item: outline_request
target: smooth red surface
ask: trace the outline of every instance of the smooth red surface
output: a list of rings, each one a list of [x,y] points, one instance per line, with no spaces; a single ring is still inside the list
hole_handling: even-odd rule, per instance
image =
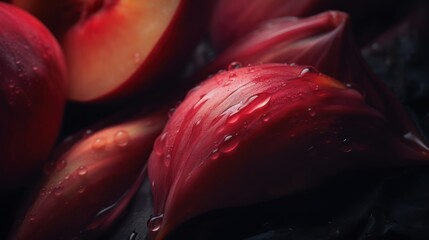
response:
[[[12,188],[25,182],[40,170],[56,140],[61,125],[66,95],[66,77],[64,57],[58,44],[52,35],[39,21],[22,10],[8,4],[0,3],[0,20],[1,24],[0,33],[0,187]]]

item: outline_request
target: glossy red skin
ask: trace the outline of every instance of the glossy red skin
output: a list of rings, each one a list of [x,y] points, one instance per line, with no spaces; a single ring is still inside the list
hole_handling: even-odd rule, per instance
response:
[[[107,92],[84,102],[98,103],[127,100],[140,94],[161,86],[165,88],[169,86],[169,82],[174,81],[183,69],[187,61],[191,58],[193,49],[203,36],[207,27],[212,6],[215,0],[204,1],[196,0],[181,0],[177,9],[170,23],[157,43],[140,66],[128,79],[123,79],[123,83],[111,92]],[[33,13],[45,22],[56,34],[60,41],[67,35],[69,29],[73,28],[80,17],[81,11],[78,4],[73,0],[64,1],[48,0],[41,0],[34,4],[31,0],[26,1],[14,1],[21,7]],[[118,1],[110,1],[112,5],[119,4]]]
[[[162,130],[167,119],[167,114],[163,111],[102,129],[73,144],[56,159],[56,163],[47,169],[48,174],[37,189],[22,219],[17,223],[14,233],[10,238],[16,240],[23,239],[92,239],[107,230],[124,210],[139,188],[146,175],[146,164],[155,139]],[[128,138],[116,139],[117,134],[122,131],[128,134]]]
[[[154,204],[154,215],[151,239],[163,239],[171,232],[187,220],[204,213],[221,208],[243,206],[283,196],[321,184],[328,178],[341,172],[361,168],[428,163],[428,150],[411,144],[389,128],[387,119],[380,113],[366,104],[362,95],[357,91],[329,77],[304,66],[290,66],[282,64],[266,64],[235,69],[217,74],[191,91],[172,116],[160,137],[156,141],[148,165],[148,175],[152,185]]]
[[[2,26],[0,30],[0,157],[0,188],[12,188],[23,184],[39,170],[46,159],[55,141],[59,131],[63,114],[66,95],[66,84],[64,56],[57,42],[52,35],[39,21],[22,10],[8,4],[0,3],[0,21]]]
[[[351,34],[349,17],[346,13],[335,11],[330,11],[306,18],[282,18],[271,20],[260,26],[254,31],[239,40],[219,56],[205,69],[201,72],[197,78],[213,73],[227,66],[233,61],[237,61],[244,65],[262,63],[293,63],[313,66],[321,72],[355,88],[363,94],[370,105],[385,115],[397,133],[404,135],[410,133],[418,137],[422,138],[414,123],[407,112],[394,94],[371,70],[363,59],[357,47]]]

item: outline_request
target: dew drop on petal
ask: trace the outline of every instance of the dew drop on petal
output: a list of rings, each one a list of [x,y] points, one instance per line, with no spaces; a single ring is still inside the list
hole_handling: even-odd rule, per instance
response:
[[[96,139],[95,139],[92,145],[93,150],[99,150],[105,147],[106,143],[106,139],[104,138],[98,138]]]
[[[240,62],[235,61],[231,62],[228,66],[228,70],[231,70],[241,68],[241,66],[242,66]]]
[[[310,117],[315,117],[317,115],[315,111],[311,108],[308,108],[308,113]]]
[[[67,164],[67,161],[66,160],[63,160],[59,161],[56,165],[56,170],[61,170],[65,168]]]
[[[215,150],[214,148],[210,154],[210,159],[215,160],[219,158],[220,156],[220,154],[218,148],[215,148]]]
[[[147,225],[148,230],[152,232],[156,232],[160,229],[163,219],[163,214],[161,214],[157,216],[153,216],[148,220]]]
[[[82,176],[86,175],[88,170],[87,169],[85,166],[81,166],[76,170],[78,171],[76,171],[78,175]]]
[[[221,149],[221,150],[223,153],[227,153],[231,152],[236,149],[239,144],[239,140],[237,138],[230,135],[227,135],[224,139],[224,144]]]
[[[121,130],[121,131],[116,132],[114,136],[114,141],[116,145],[120,147],[124,147],[128,145],[129,141],[129,135],[127,131],[125,131]]]
[[[263,122],[267,122],[271,119],[270,118],[269,114],[265,113],[267,114],[263,114],[261,117],[261,119]]]

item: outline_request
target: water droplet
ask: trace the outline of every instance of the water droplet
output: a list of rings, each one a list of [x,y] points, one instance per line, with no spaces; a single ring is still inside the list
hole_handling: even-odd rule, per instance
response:
[[[29,217],[29,221],[32,222],[34,222],[36,219],[36,215],[35,214],[31,214]]]
[[[36,66],[34,66],[32,67],[33,71],[38,71],[39,68]]]
[[[160,214],[160,215],[152,217],[148,220],[147,225],[148,230],[154,232],[158,231],[160,229],[163,219],[163,214]]]
[[[241,68],[241,66],[242,66],[240,62],[235,61],[231,62],[228,66],[228,70],[231,70]]]
[[[342,142],[344,145],[340,147],[340,151],[344,152],[345,153],[349,153],[353,151],[353,148],[349,140],[350,139],[344,138],[342,141]]]
[[[255,68],[253,67],[249,67],[248,70],[249,73],[254,73],[255,72]]]
[[[299,77],[301,77],[307,73],[311,71],[310,70],[309,68],[305,68],[300,72]]]
[[[230,85],[235,79],[236,79],[237,75],[236,73],[232,73],[228,76],[230,77],[225,81],[223,85],[226,86]]]
[[[67,161],[66,160],[63,160],[59,161],[56,165],[56,170],[61,170],[65,168],[67,164]]]
[[[96,139],[95,139],[92,145],[93,150],[99,150],[105,147],[106,143],[106,139],[104,138],[98,138]]]
[[[21,64],[21,60],[16,60],[16,64],[19,65]]]
[[[64,190],[62,186],[58,186],[57,188],[56,186],[53,190],[53,194],[56,196],[58,196],[62,195],[63,191]]]
[[[403,135],[404,139],[405,139],[412,142],[416,144],[425,150],[429,150],[428,146],[418,137],[413,133],[411,132],[409,132]],[[427,155],[427,152],[423,152],[423,154]]]
[[[76,171],[78,175],[82,176],[86,175],[88,170],[87,169],[85,166],[80,166]]]
[[[227,122],[231,124],[232,124],[238,121],[240,117],[238,113],[237,115],[237,112],[236,112],[232,113],[232,114],[228,116],[228,118]]]
[[[209,99],[206,96],[206,94],[202,94],[204,95],[201,95],[199,100],[197,102],[193,107],[194,110],[198,109]]]
[[[176,108],[170,108],[168,112],[168,117],[171,118],[171,117],[174,113],[176,110]]]
[[[246,106],[248,106],[246,112],[248,114],[250,114],[261,108],[266,107],[270,100],[271,100],[271,96],[267,94],[262,95],[262,94],[258,95],[257,95],[250,98],[251,99],[249,104]]]
[[[116,145],[120,147],[124,147],[128,145],[129,141],[129,135],[127,131],[124,131],[123,130],[116,132],[116,134],[114,136],[114,141]]]
[[[261,119],[263,122],[267,122],[271,119],[270,118],[269,114],[265,113],[267,114],[263,114],[261,117]]]
[[[315,117],[317,115],[315,111],[311,108],[308,108],[308,113],[310,117]]]
[[[9,81],[9,85],[8,83],[9,88],[14,88],[16,85],[14,81]]]
[[[138,64],[141,62],[141,54],[139,53],[135,53],[133,56],[134,61],[137,65]]]
[[[79,193],[81,194],[85,192],[85,188],[83,186],[79,186],[78,190],[78,194]]]
[[[83,133],[82,138],[84,139],[90,136],[93,132],[91,129],[88,129]]]
[[[290,66],[292,66],[292,67],[297,65],[295,64],[297,63],[291,63]]]
[[[164,158],[164,163],[166,167],[169,167],[171,162],[172,157],[173,147],[171,147],[171,146],[167,148],[167,153]]]
[[[220,149],[216,148],[215,149],[214,148],[210,154],[210,159],[215,160],[219,158],[220,156],[219,150]]]
[[[237,138],[232,136],[233,135],[227,135],[224,139],[224,144],[221,149],[222,152],[227,153],[231,152],[236,149],[239,144],[239,142]]]
[[[46,188],[42,188],[39,194],[41,196],[45,196],[46,194]]]
[[[130,235],[128,239],[129,240],[136,240],[137,236],[138,236],[137,232],[133,231]]]
[[[156,139],[154,146],[155,153],[159,156],[161,156],[163,152],[164,147],[166,138],[168,134],[168,132],[165,132],[161,134],[161,136]]]

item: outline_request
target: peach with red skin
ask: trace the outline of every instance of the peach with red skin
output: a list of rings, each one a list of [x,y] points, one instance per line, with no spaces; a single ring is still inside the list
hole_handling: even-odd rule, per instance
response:
[[[129,98],[148,89],[160,85],[160,81],[171,81],[172,76],[176,76],[183,66],[191,51],[202,35],[208,19],[207,13],[210,8],[212,1],[205,2],[194,0],[158,0],[144,1],[126,0],[64,1],[60,4],[56,3],[55,8],[49,5],[49,0],[32,1],[28,0],[15,0],[14,3],[43,18],[48,26],[52,26],[57,35],[64,50],[69,70],[70,88],[68,96],[72,100],[80,102],[94,102],[113,101]]]
[[[56,40],[48,30],[38,20],[19,8],[5,3],[0,3],[0,20],[2,24],[0,31],[0,154],[0,186],[10,188],[23,184],[36,174],[46,159],[57,138],[61,125],[67,90],[65,61],[63,54]]]

